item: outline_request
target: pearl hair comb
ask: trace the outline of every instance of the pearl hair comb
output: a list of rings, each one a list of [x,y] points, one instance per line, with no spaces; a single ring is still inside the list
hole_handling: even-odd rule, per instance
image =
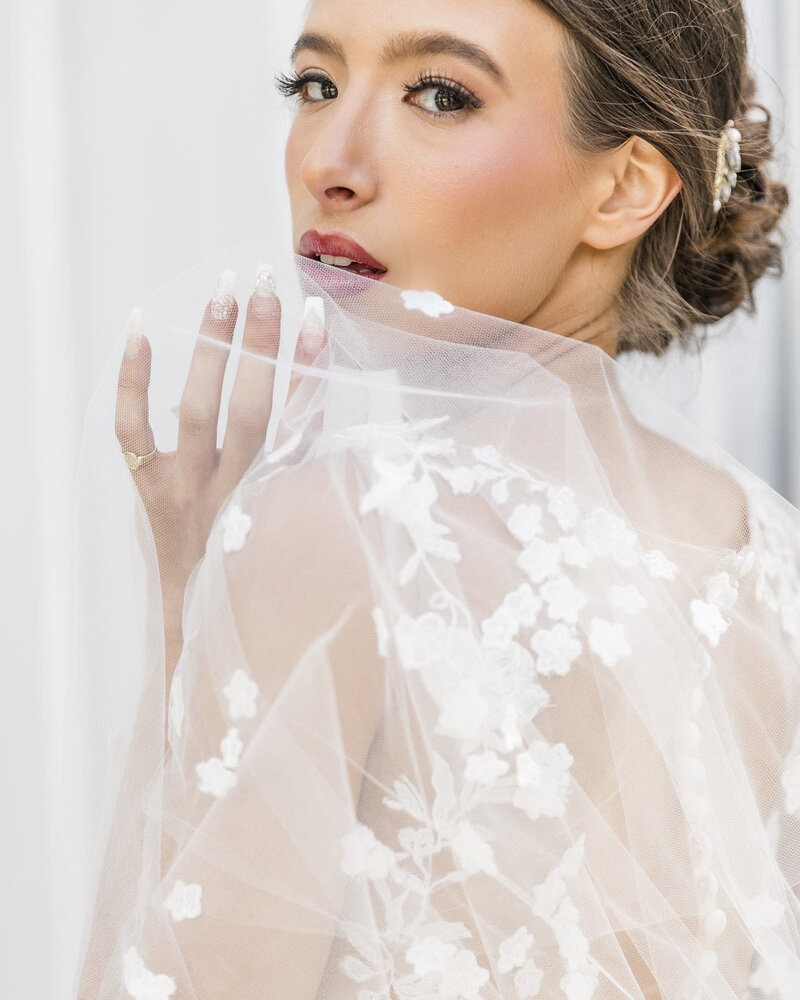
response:
[[[738,173],[741,169],[741,156],[740,149],[741,133],[734,125],[734,120],[729,120],[722,131],[718,148],[717,165],[714,187],[714,210],[717,214],[723,205],[727,203],[737,182]]]

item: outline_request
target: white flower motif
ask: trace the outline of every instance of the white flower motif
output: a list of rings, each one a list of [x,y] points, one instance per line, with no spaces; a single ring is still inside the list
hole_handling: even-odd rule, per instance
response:
[[[720,611],[730,611],[734,606],[739,596],[738,589],[727,572],[721,572],[707,579],[707,603],[718,605]]]
[[[789,756],[781,777],[781,783],[786,795],[785,803],[787,814],[794,815],[800,813],[800,752]]]
[[[437,1000],[477,1000],[480,991],[490,977],[489,972],[478,966],[476,957],[471,951],[461,950],[451,959],[447,963],[442,975]]]
[[[248,534],[252,526],[252,518],[243,512],[240,506],[232,505],[224,516],[222,522],[224,532],[222,546],[225,553],[240,551],[244,546]]]
[[[620,565],[628,567],[635,565],[638,559],[635,550],[636,534],[628,528],[623,520],[606,509],[597,507],[583,523],[583,530],[586,543],[591,551],[597,556],[610,556]]]
[[[204,793],[213,795],[218,798],[224,797],[230,789],[238,783],[236,773],[225,767],[220,757],[213,757],[207,761],[196,764],[196,772],[199,778],[199,790]]]
[[[395,625],[395,638],[400,661],[406,671],[419,670],[425,672],[439,666],[446,659],[448,627],[443,617],[436,612],[426,612],[416,619],[404,614],[399,617]]]
[[[537,740],[532,743],[527,750],[517,756],[517,772],[518,786],[513,799],[514,805],[524,810],[534,820],[542,816],[554,817],[564,814],[569,784],[569,770],[575,760],[563,742],[552,746],[544,741]]]
[[[131,946],[125,953],[123,974],[124,984],[129,994],[136,1000],[169,1000],[177,989],[175,981],[169,976],[165,974],[155,974],[145,967],[143,959],[135,947]]]
[[[193,919],[199,916],[202,911],[201,899],[202,895],[202,886],[197,883],[186,884],[181,879],[176,879],[173,889],[163,902],[163,906],[169,913],[175,922],[180,922],[186,919]]]
[[[546,920],[551,920],[566,892],[566,883],[559,868],[555,868],[547,876],[542,883],[533,889],[534,904],[533,911],[536,915]]]
[[[675,581],[679,568],[666,557],[664,553],[659,550],[652,550],[642,555],[641,560],[648,571],[651,577],[665,579],[669,581]]]
[[[584,593],[565,575],[541,585],[540,594],[547,604],[547,614],[553,620],[562,620],[568,624],[576,624],[579,613],[586,604],[588,599]]]
[[[573,901],[566,895],[560,902],[558,908],[551,921],[554,932],[558,942],[560,952],[568,969],[576,970],[585,965],[589,957],[589,941],[579,928],[579,912]]]
[[[474,739],[480,735],[489,711],[489,703],[482,694],[479,682],[473,678],[463,682],[458,688],[446,694],[435,732],[463,740]]]
[[[544,974],[543,970],[537,967],[533,960],[528,960],[516,974],[514,978],[514,982],[517,992],[517,1000],[530,1000],[539,995]]]
[[[694,598],[691,602],[691,608],[694,625],[697,629],[707,640],[712,647],[718,647],[722,635],[728,630],[728,623],[723,617],[718,606]]]
[[[568,486],[551,486],[547,488],[548,510],[555,519],[563,531],[568,531],[573,529],[577,523],[579,514],[574,491]]]
[[[341,861],[341,869],[345,874],[352,875],[366,874],[367,878],[374,881],[385,880],[396,862],[397,855],[387,846],[378,840],[371,828],[359,823],[355,831],[341,838],[343,857]]]
[[[492,785],[509,771],[510,765],[507,761],[500,759],[494,750],[488,750],[480,754],[471,754],[466,758],[467,764],[464,773],[464,780],[479,784]]]
[[[530,646],[537,655],[536,668],[538,673],[544,676],[550,676],[554,674],[565,676],[582,652],[582,645],[575,635],[572,629],[562,623],[558,623],[550,630],[541,630],[536,632],[531,639]]]
[[[598,975],[596,970],[583,969],[569,972],[562,977],[559,984],[568,1000],[593,1000],[598,984]]]
[[[524,925],[517,930],[513,936],[502,942],[499,946],[498,972],[506,974],[519,967],[524,965],[527,953],[533,943],[534,937]]]
[[[499,504],[507,503],[509,499],[508,479],[499,479],[492,483],[491,490],[491,495],[494,501]]]
[[[547,578],[556,576],[560,570],[561,550],[559,545],[545,542],[542,538],[534,538],[520,553],[516,561],[518,566],[527,574],[533,583],[540,584]]]
[[[786,908],[777,900],[767,892],[763,892],[757,896],[751,899],[748,904],[746,912],[748,920],[757,925],[771,929],[777,927],[780,923]]]
[[[517,708],[514,704],[507,704],[506,711],[500,729],[503,737],[505,750],[509,752],[522,746],[523,742],[522,736],[519,729]]]
[[[381,607],[375,606],[372,610],[372,616],[376,631],[378,652],[380,656],[386,658],[388,651],[389,632],[384,612]]]
[[[632,648],[628,640],[625,628],[622,624],[612,623],[599,618],[593,618],[591,622],[589,640],[590,647],[600,658],[606,667],[613,667],[623,658],[631,655]]]
[[[558,542],[562,555],[564,563],[569,566],[581,568],[587,568],[593,557],[589,550],[586,548],[577,536],[572,535],[570,536],[562,536]]]
[[[631,584],[626,586],[613,586],[611,593],[611,602],[618,610],[630,614],[636,614],[643,610],[647,605],[647,601],[635,585]]]
[[[472,824],[463,819],[459,824],[457,833],[450,839],[450,845],[459,868],[472,875],[482,870],[491,875],[497,875],[498,871],[494,858],[494,853],[492,848],[480,835]]]
[[[238,766],[243,747],[243,743],[239,737],[239,727],[231,727],[227,730],[227,734],[220,743],[222,760],[226,768],[232,769]]]
[[[502,607],[510,612],[521,627],[533,627],[542,607],[542,602],[534,593],[529,583],[525,582],[514,591],[508,594],[504,599]]]
[[[403,290],[401,294],[407,310],[417,310],[432,318],[437,318],[444,314],[448,314],[454,312],[454,306],[434,291],[427,290],[423,291]]]
[[[466,495],[472,493],[478,483],[473,470],[465,466],[460,466],[445,474],[455,495]]]
[[[418,863],[433,851],[435,843],[435,837],[433,831],[427,827],[418,828],[404,827],[398,832],[398,840],[400,844]]]
[[[256,698],[259,693],[258,685],[249,678],[243,669],[239,668],[234,673],[230,681],[223,691],[228,701],[230,717],[234,720],[241,718],[254,718],[256,714]]]
[[[408,963],[414,966],[415,975],[422,977],[430,973],[441,972],[445,969],[448,961],[455,957],[458,950],[457,946],[449,942],[442,941],[437,935],[428,935],[423,939],[415,942],[406,951],[405,958]]]
[[[488,618],[483,620],[481,626],[483,635],[482,642],[485,647],[503,649],[507,648],[513,641],[519,630],[519,622],[508,607],[501,606]]]
[[[169,707],[168,712],[169,726],[179,738],[182,734],[182,727],[184,716],[184,707],[182,677],[179,675],[175,675],[170,688]]]
[[[521,505],[516,506],[508,520],[507,525],[510,532],[522,545],[527,545],[542,532],[542,509],[535,504]]]

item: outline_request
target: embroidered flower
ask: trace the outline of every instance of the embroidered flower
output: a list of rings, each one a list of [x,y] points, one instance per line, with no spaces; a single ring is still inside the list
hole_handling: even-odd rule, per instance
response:
[[[418,828],[404,827],[398,832],[398,843],[419,863],[434,850],[435,838],[433,831],[427,827]]]
[[[476,957],[471,951],[461,950],[454,957],[447,961],[437,995],[437,1000],[477,1000],[481,989],[489,979],[489,972],[478,966]]]
[[[169,913],[175,922],[180,922],[186,919],[195,919],[202,911],[201,899],[202,893],[202,886],[197,883],[188,884],[179,879],[176,879],[173,889],[163,902],[163,906]]]
[[[256,698],[259,693],[258,685],[246,675],[244,670],[239,668],[234,673],[230,681],[223,691],[228,701],[229,713],[233,720],[241,718],[254,718],[257,712],[256,703]]]
[[[707,640],[712,647],[718,647],[722,635],[728,630],[728,623],[723,617],[718,606],[694,598],[691,602],[691,608],[694,625],[697,629]]]
[[[658,550],[652,550],[642,555],[641,560],[648,571],[651,577],[665,579],[669,581],[675,581],[678,571],[678,567],[667,558],[664,553]]]
[[[481,623],[483,637],[482,639],[484,647],[502,649],[509,646],[519,631],[519,622],[508,607],[501,606],[488,618]]]
[[[523,924],[514,935],[501,943],[499,947],[498,972],[505,975],[518,967],[523,967],[527,954],[534,940],[533,936]]]
[[[542,533],[542,510],[538,505],[530,504],[516,506],[507,523],[509,531],[522,545],[527,545],[538,535]]]
[[[593,1000],[598,984],[598,973],[594,970],[579,970],[570,972],[561,978],[559,984],[568,1000]]]
[[[135,947],[131,946],[126,952],[124,958],[123,978],[125,986],[129,994],[136,1000],[168,1000],[176,991],[176,983],[171,977],[165,974],[155,974],[145,967],[143,959]]]
[[[399,617],[395,625],[395,639],[400,660],[405,670],[409,671],[414,670],[426,671],[440,664],[445,659],[446,653],[448,626],[440,614],[432,612],[427,612],[416,619],[404,614]]]
[[[396,861],[396,853],[378,840],[371,828],[359,823],[357,829],[341,838],[343,857],[341,861],[341,869],[345,874],[352,875],[366,874],[367,878],[374,881],[385,880]]]
[[[533,627],[542,607],[542,601],[534,593],[529,583],[525,582],[515,590],[505,596],[502,607],[510,612],[521,627]]]
[[[220,743],[222,760],[226,768],[232,769],[238,766],[243,747],[243,743],[239,737],[239,731],[238,727],[230,727],[227,731],[226,737]]]
[[[606,667],[613,667],[623,658],[629,656],[632,651],[624,626],[617,623],[613,623],[594,617],[591,622],[589,640],[590,647],[600,658]]]
[[[556,576],[560,570],[561,550],[558,545],[546,542],[540,538],[535,538],[519,555],[516,561],[518,566],[527,574],[533,583],[540,584],[547,578]]]
[[[483,870],[494,877],[498,872],[492,847],[480,835],[472,824],[463,819],[459,824],[457,833],[450,839],[450,845],[459,868],[471,875]]]
[[[372,610],[372,616],[376,632],[378,652],[380,656],[386,658],[388,651],[389,632],[384,612],[382,608],[375,606]]]
[[[571,628],[560,622],[550,630],[541,630],[535,633],[531,639],[530,645],[534,652],[538,654],[536,662],[536,671],[543,676],[550,676],[554,674],[565,676],[569,671],[571,666],[580,655],[583,647]]]
[[[519,726],[518,712],[515,704],[508,704],[500,728],[501,734],[503,737],[505,750],[509,752],[523,746],[523,741]]]
[[[477,484],[477,479],[472,469],[465,466],[460,466],[450,471],[443,473],[450,484],[453,491],[454,495],[466,495],[473,492]]]
[[[526,811],[529,817],[534,820],[541,816],[559,816],[564,814],[569,784],[569,771],[574,759],[566,746],[562,742],[552,746],[544,741],[535,740],[524,753],[517,755],[517,772],[518,786],[513,799],[514,805]]]
[[[454,958],[458,951],[457,946],[449,942],[442,941],[437,935],[428,935],[424,939],[417,941],[408,948],[405,954],[405,959],[409,964],[414,966],[415,975],[421,977],[433,973],[442,972],[450,959]]]
[[[800,813],[800,752],[789,757],[781,777],[781,784],[786,794],[785,803],[787,813],[791,815]]]
[[[481,733],[489,711],[489,703],[483,695],[478,680],[470,679],[461,684],[458,688],[445,695],[442,708],[435,731],[461,740],[476,739]]]
[[[174,675],[170,689],[169,706],[168,711],[169,727],[173,730],[177,737],[182,736],[182,727],[184,716],[184,707],[182,677],[179,675]]]
[[[230,789],[238,783],[236,773],[225,767],[220,757],[213,757],[207,761],[196,764],[196,772],[199,778],[199,790],[204,793],[213,795],[218,798],[224,797]]]
[[[537,967],[533,960],[528,960],[518,972],[514,975],[514,982],[517,992],[517,1000],[531,1000],[539,995],[544,974],[543,970]]]
[[[587,568],[593,557],[592,554],[583,544],[577,536],[573,535],[569,536],[562,536],[558,542],[562,555],[564,563],[568,566],[583,568]]]
[[[586,544],[596,556],[611,556],[618,564],[628,567],[635,565],[637,561],[637,556],[635,551],[636,535],[628,528],[623,520],[606,509],[597,507],[583,523],[583,532]]]
[[[565,575],[541,585],[540,594],[547,604],[547,614],[553,620],[562,620],[568,624],[576,624],[580,612],[587,602],[587,596],[569,580]]]
[[[467,762],[464,774],[464,779],[478,784],[491,785],[510,770],[510,764],[506,761],[500,759],[494,750],[488,750],[480,754],[471,754],[466,758]]]
[[[252,518],[243,512],[239,505],[232,505],[222,519],[223,533],[223,539],[222,546],[225,553],[240,551],[244,546],[248,534],[252,526]]]
[[[626,586],[613,586],[611,593],[611,602],[617,609],[628,614],[635,614],[640,612],[647,606],[647,602],[641,593],[635,585],[631,584]]]
[[[430,290],[421,291],[403,290],[401,294],[407,310],[417,310],[432,318],[437,318],[444,314],[448,314],[454,312],[454,306],[435,292]]]
[[[564,531],[572,530],[577,523],[579,514],[574,491],[568,486],[551,486],[547,488],[548,506],[548,511],[556,520],[560,528]]]
[[[727,572],[720,572],[707,580],[707,590],[706,594],[708,603],[717,605],[722,612],[731,610],[738,599],[738,588],[733,583]]]
[[[555,868],[547,876],[540,885],[534,887],[533,892],[534,901],[533,912],[538,916],[546,920],[551,920],[566,892],[566,883],[559,868]]]

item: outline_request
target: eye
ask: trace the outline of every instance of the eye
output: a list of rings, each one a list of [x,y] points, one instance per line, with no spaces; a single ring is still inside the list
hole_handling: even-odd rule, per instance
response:
[[[288,97],[298,97],[302,104],[315,104],[334,99],[338,96],[338,91],[335,85],[329,78],[320,73],[308,72],[300,75],[279,73],[275,78],[275,85],[279,92]]]
[[[431,96],[424,99],[425,103],[417,105],[436,117],[455,117],[461,114],[469,113],[483,106],[483,102],[459,83],[440,76],[426,74],[419,77],[415,84],[404,84],[407,93],[424,93],[430,90]]]

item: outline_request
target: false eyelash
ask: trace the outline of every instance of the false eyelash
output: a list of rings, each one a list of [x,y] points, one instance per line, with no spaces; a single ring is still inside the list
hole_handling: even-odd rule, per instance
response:
[[[446,77],[428,72],[419,75],[415,83],[402,85],[406,93],[418,93],[433,86],[454,93],[466,106],[452,111],[427,111],[435,117],[451,117],[483,107],[484,102],[458,83]],[[330,78],[320,73],[310,71],[299,75],[279,73],[274,78],[275,85],[279,92],[287,97],[302,96],[302,89],[307,83],[316,82],[321,84],[332,83]]]

